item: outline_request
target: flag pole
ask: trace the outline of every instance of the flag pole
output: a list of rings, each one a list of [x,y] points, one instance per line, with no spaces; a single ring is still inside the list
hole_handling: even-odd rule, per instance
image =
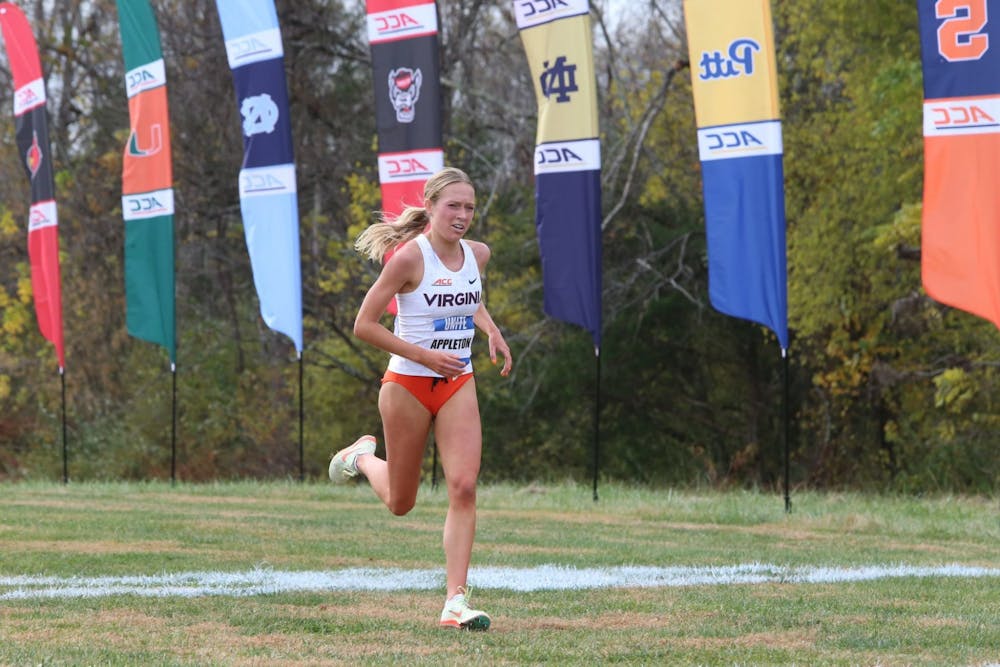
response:
[[[66,412],[66,394],[65,375],[64,368],[60,366],[59,371],[61,384],[62,422],[62,448],[63,470],[63,483],[68,485],[68,458],[67,435]]]
[[[600,399],[601,369],[599,347],[595,346],[595,368],[596,374],[595,401],[593,443],[593,501],[598,502],[598,492],[599,457],[600,409]]]
[[[172,391],[172,409],[171,413],[172,417],[171,440],[171,486],[175,485],[176,481],[176,435],[177,405],[177,381],[176,364],[171,361]]]
[[[301,351],[298,353],[299,377],[299,465],[299,481],[304,482],[304,385],[304,372],[303,355]]]
[[[786,513],[790,513],[792,508],[790,496],[790,450],[789,435],[790,429],[789,406],[789,398],[790,394],[789,385],[789,362],[788,351],[783,347],[781,351],[783,363],[783,429],[784,451],[784,495],[785,509]]]

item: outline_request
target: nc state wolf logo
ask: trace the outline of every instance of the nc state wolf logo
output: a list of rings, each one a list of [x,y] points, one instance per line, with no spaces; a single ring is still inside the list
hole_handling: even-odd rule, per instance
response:
[[[419,68],[415,69],[400,67],[389,72],[388,76],[389,98],[396,112],[396,120],[401,123],[411,123],[415,117],[415,105],[419,97],[422,80],[422,74]]]

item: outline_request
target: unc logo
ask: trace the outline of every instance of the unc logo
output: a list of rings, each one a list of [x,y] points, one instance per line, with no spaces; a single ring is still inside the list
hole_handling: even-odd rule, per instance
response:
[[[746,75],[752,76],[754,68],[754,54],[761,50],[760,44],[751,39],[738,39],[731,43],[728,48],[727,55],[723,55],[720,51],[702,52],[702,58],[699,65],[701,69],[699,79],[706,80]]]
[[[270,133],[274,131],[279,115],[278,108],[269,94],[264,93],[259,95],[243,98],[240,111],[243,118],[243,133],[248,137],[263,133]]]
[[[556,103],[568,102],[570,98],[569,93],[578,92],[578,87],[575,80],[576,65],[567,65],[565,56],[558,56],[550,68],[549,61],[544,61],[543,65],[544,69],[540,77],[540,83],[543,94],[548,98],[555,94]]]
[[[396,113],[396,120],[401,123],[411,123],[415,117],[415,105],[419,98],[422,81],[422,74],[419,68],[415,69],[401,67],[388,72],[389,99]]]

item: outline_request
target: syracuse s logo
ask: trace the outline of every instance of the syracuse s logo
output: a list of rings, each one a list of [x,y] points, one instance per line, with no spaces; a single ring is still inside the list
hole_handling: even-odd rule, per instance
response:
[[[989,48],[989,35],[983,31],[988,23],[987,0],[937,0],[935,7],[935,18],[944,20],[937,29],[938,50],[941,56],[950,62],[977,60],[983,57]]]

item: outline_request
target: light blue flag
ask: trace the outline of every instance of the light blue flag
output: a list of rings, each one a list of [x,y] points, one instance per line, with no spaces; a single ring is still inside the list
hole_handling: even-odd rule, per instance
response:
[[[268,327],[291,337],[300,356],[302,351],[301,263],[298,224],[297,190],[282,42],[273,0],[216,0],[232,71],[244,141],[244,159],[239,178],[240,199],[246,240],[262,316]]]

